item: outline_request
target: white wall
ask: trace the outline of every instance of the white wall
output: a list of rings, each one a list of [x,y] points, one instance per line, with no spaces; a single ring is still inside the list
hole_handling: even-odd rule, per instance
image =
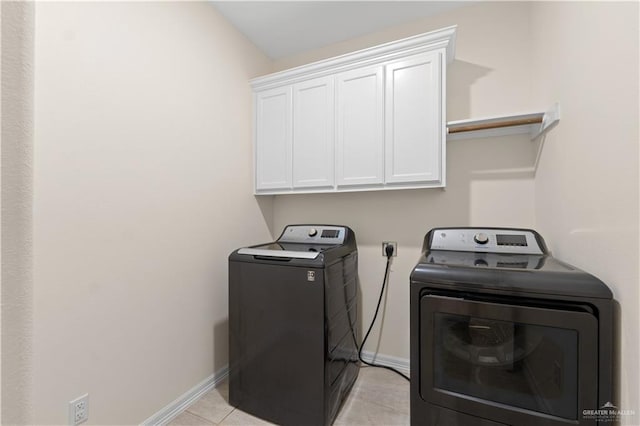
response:
[[[394,258],[381,340],[375,328],[365,349],[370,351],[379,348],[379,353],[409,359],[409,275],[419,256],[423,237],[430,228],[437,226],[497,226],[534,227],[534,207],[532,166],[535,160],[535,147],[524,135],[502,138],[456,141],[447,143],[447,190],[436,189],[313,195],[276,196],[274,204],[274,228],[277,233],[288,223],[302,223],[327,222],[352,226],[356,234],[359,250],[359,272],[362,290],[363,324],[367,327],[375,309],[385,265],[381,247],[382,240],[398,241],[398,256]],[[447,120],[511,113],[527,110],[530,102],[530,5],[526,3],[486,3],[458,9],[440,16],[397,27],[276,62],[275,69],[285,68],[451,25],[458,25],[456,61],[448,69]]]
[[[2,242],[1,244],[2,238],[1,222],[2,218],[2,198],[0,195],[0,266],[2,263]],[[0,366],[0,422],[2,418],[2,373],[2,369]],[[2,296],[1,292],[2,286],[2,278],[0,272],[0,320],[2,317]],[[0,4],[0,45],[1,47],[2,41],[2,8]],[[1,53],[0,56],[0,83],[2,79],[2,68]],[[1,160],[2,146],[2,135],[0,130],[0,158]],[[2,109],[0,104],[0,126],[2,122]],[[1,361],[2,347],[1,340],[0,336],[0,359]],[[1,169],[0,167],[0,189],[2,188]],[[2,85],[0,84],[0,99],[2,99]],[[0,335],[1,337],[1,323],[0,325]],[[2,49],[0,48],[0,52]]]
[[[536,205],[536,225],[558,257],[594,274],[608,284],[620,304],[621,376],[621,399],[612,402],[623,409],[636,411],[637,416],[623,419],[626,424],[640,424],[639,313],[640,302],[638,262],[639,142],[639,6],[637,2],[621,3],[606,2],[592,3],[543,2],[535,4],[532,10],[533,68],[533,102],[541,106],[559,100],[562,110],[562,119],[557,128],[550,132],[544,147],[535,183]]]
[[[269,239],[270,201],[262,200],[262,209],[251,193],[251,95],[248,80],[267,71],[271,63],[205,2],[73,2],[36,4],[34,230],[34,424],[66,424],[68,401],[88,391],[90,398],[90,423],[131,424],[139,423],[227,364],[227,255],[238,246]]]
[[[31,403],[33,352],[32,328],[33,308],[32,232],[33,116],[34,5],[29,2],[0,2],[2,45],[1,51],[2,69],[2,124],[1,132],[2,142],[1,151],[2,211],[1,215],[2,299],[1,335],[2,339],[1,365],[2,373],[2,424],[31,424]]]

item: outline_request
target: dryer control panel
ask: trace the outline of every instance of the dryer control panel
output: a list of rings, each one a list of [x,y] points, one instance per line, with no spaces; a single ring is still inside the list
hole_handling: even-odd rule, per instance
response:
[[[277,242],[319,244],[339,245],[344,243],[346,232],[345,227],[324,225],[289,225],[284,230]]]
[[[444,250],[474,252],[507,253],[514,254],[547,254],[542,238],[535,231],[520,229],[494,228],[439,228],[431,230],[428,245],[430,250]]]

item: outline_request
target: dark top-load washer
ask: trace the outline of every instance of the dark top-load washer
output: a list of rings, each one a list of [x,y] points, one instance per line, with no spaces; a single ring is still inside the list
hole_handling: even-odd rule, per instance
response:
[[[411,315],[410,325],[411,383],[411,425],[479,426],[518,425],[595,425],[601,420],[588,413],[613,403],[613,301],[610,289],[597,278],[551,256],[541,236],[533,230],[494,228],[438,228],[430,231],[425,237],[422,256],[411,274],[410,293]]]
[[[352,230],[345,226],[313,225],[288,225],[277,241],[236,250],[229,256],[229,303],[230,357],[229,396],[231,405],[256,416],[283,425],[328,425],[333,422],[343,401],[358,376],[358,338],[356,329],[357,255],[355,236]]]

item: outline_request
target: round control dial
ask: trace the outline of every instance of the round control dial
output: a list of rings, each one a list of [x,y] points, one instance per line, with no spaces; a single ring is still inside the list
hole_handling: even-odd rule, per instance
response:
[[[474,241],[478,244],[479,244],[483,245],[488,243],[489,239],[488,235],[484,233],[478,233],[474,235]]]
[[[313,228],[311,228],[308,233],[309,236],[312,237],[316,236],[318,232],[317,229]]]

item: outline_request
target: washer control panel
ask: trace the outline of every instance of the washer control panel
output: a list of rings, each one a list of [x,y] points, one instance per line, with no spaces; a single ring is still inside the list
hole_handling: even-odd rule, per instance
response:
[[[343,244],[346,232],[344,227],[320,225],[288,225],[278,240],[280,242],[315,244],[327,244],[334,245]]]
[[[532,231],[515,229],[462,228],[441,228],[433,230],[430,246],[430,250],[445,250],[475,252],[512,253],[513,254],[545,254]]]

